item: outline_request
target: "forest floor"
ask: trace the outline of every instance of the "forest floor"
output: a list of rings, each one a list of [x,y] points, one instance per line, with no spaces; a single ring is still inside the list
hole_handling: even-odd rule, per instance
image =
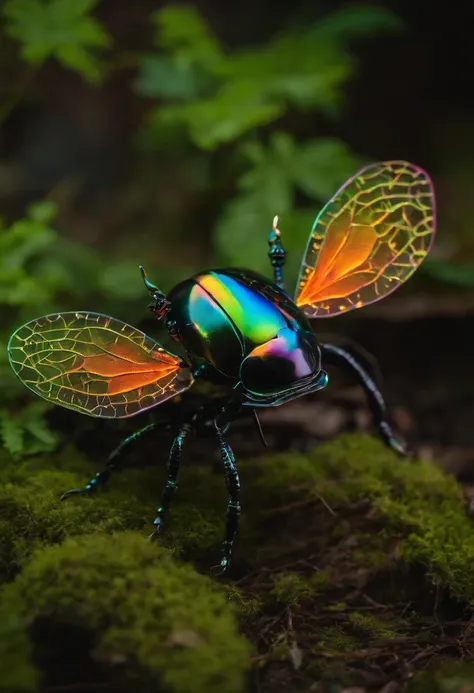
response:
[[[470,318],[440,317],[406,321],[359,320],[346,324],[344,333],[377,356],[378,367],[361,351],[361,358],[377,379],[380,370],[394,426],[413,452],[413,460],[400,459],[365,434],[374,434],[362,390],[346,375],[331,371],[328,390],[260,415],[268,450],[264,449],[251,419],[236,421],[228,437],[241,467],[243,494],[242,526],[230,575],[215,581],[236,614],[238,629],[250,643],[241,685],[238,653],[222,681],[197,677],[188,692],[251,693],[474,693],[474,567],[474,526],[471,521],[474,490],[474,398]],[[197,437],[190,441],[176,505],[162,541],[177,555],[191,561],[199,573],[209,575],[223,530],[225,494],[219,457],[213,440]],[[144,518],[151,520],[171,438],[164,431],[140,441],[130,455],[131,470],[119,475],[117,491],[101,494],[101,499],[73,499],[70,512],[83,513],[96,507],[106,518],[80,520],[93,523],[87,531],[142,530]],[[187,683],[133,685],[110,673],[110,663],[123,664],[116,652],[98,667],[89,656],[94,648],[87,638],[68,645],[67,635],[58,651],[58,623],[65,619],[62,611],[51,631],[50,624],[33,637],[34,661],[43,674],[41,693],[151,691],[187,692]],[[74,414],[60,412],[54,419],[84,456],[92,460],[84,474],[76,462],[43,484],[64,484],[59,474],[86,476],[134,426],[127,422],[115,428],[94,422],[76,427]],[[34,547],[76,534],[74,527],[51,541],[50,519],[38,533]],[[139,495],[140,509],[129,508],[122,494],[128,490]],[[229,651],[241,652],[236,635],[229,635]],[[194,648],[193,634],[186,633],[180,647]],[[20,566],[23,560],[18,545],[11,554]],[[153,470],[141,470],[144,460],[152,461]],[[39,607],[31,596],[31,615]],[[67,447],[56,458],[69,455]]]

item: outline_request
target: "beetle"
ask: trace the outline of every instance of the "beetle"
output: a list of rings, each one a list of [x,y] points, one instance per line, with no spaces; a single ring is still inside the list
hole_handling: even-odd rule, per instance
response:
[[[222,573],[229,567],[241,511],[239,477],[234,454],[225,437],[231,422],[245,409],[255,414],[259,408],[277,406],[326,387],[329,378],[322,365],[333,364],[351,369],[365,389],[379,434],[389,447],[404,455],[405,449],[393,435],[382,396],[371,377],[353,355],[336,345],[318,342],[309,320],[335,316],[374,302],[392,293],[414,273],[429,251],[435,235],[435,201],[433,185],[426,171],[405,161],[389,161],[366,166],[344,184],[318,214],[304,254],[294,300],[286,292],[283,271],[286,256],[276,218],[268,238],[268,253],[273,271],[272,281],[250,270],[230,268],[203,271],[175,286],[167,296],[150,282],[142,266],[140,272],[152,300],[149,307],[174,341],[181,345],[183,356],[174,354],[137,329],[111,317],[87,311],[52,314],[26,323],[11,336],[8,346],[9,359],[15,373],[26,386],[44,399],[94,417],[109,418],[128,418],[156,406],[190,388],[196,379],[227,382],[231,391],[225,402],[210,401],[182,419],[171,446],[167,467],[167,480],[154,523],[154,537],[160,530],[176,489],[184,443],[190,431],[198,431],[212,422],[221,453],[229,499],[220,565]],[[66,492],[62,498],[75,494],[89,494],[105,484],[112,473],[123,466],[123,448],[156,424],[151,424],[130,436],[110,455],[106,467],[83,487]]]

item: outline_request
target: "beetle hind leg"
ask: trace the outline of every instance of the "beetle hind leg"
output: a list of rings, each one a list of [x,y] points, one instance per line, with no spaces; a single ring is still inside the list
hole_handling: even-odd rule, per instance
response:
[[[107,460],[105,469],[97,473],[84,487],[70,490],[66,492],[61,496],[60,500],[64,500],[73,495],[89,495],[93,493],[100,487],[104,488],[113,473],[121,471],[125,467],[126,461],[124,453],[132,443],[157,426],[157,423],[151,423],[130,435],[126,438],[112,451]]]
[[[398,453],[404,456],[408,455],[408,451],[405,445],[397,440],[387,419],[386,405],[384,399],[375,382],[349,351],[332,344],[326,343],[320,345],[323,359],[326,359],[327,363],[344,368],[350,371],[356,375],[358,381],[362,386],[366,393],[371,411],[380,436],[386,445]]]

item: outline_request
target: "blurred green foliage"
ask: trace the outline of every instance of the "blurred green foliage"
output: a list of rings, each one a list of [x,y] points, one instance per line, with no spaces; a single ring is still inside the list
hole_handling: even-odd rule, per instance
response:
[[[474,264],[464,264],[456,263],[445,260],[429,259],[428,257],[424,271],[442,282],[453,285],[466,288],[474,288]]]
[[[6,34],[20,42],[21,58],[34,66],[39,66],[50,58],[55,58],[60,64],[77,72],[90,82],[97,83],[103,74],[103,66],[96,54],[98,49],[104,49],[110,46],[111,40],[109,35],[97,20],[89,15],[97,4],[96,0],[12,0],[6,0],[2,12],[7,21]]]
[[[156,28],[155,44],[160,53],[143,55],[136,87],[142,95],[172,100],[172,103],[161,103],[151,112],[149,126],[152,131],[167,126],[174,128],[181,125],[185,127],[192,142],[199,148],[213,150],[279,118],[293,106],[299,109],[316,110],[334,116],[343,96],[342,88],[354,70],[354,58],[347,48],[348,39],[358,35],[372,35],[375,31],[400,29],[400,20],[386,10],[362,5],[338,11],[314,25],[299,28],[276,37],[264,46],[227,52],[194,7],[165,7],[151,16]]]
[[[343,100],[344,87],[355,69],[354,56],[348,48],[348,40],[358,36],[401,29],[400,19],[386,10],[371,6],[360,5],[335,12],[313,25],[297,28],[277,36],[263,46],[227,51],[193,7],[166,7],[153,14],[156,52],[142,55],[135,87],[139,94],[156,100],[156,105],[151,108],[139,140],[145,148],[162,148],[186,137],[189,142],[188,156],[193,156],[193,147],[218,156],[224,146],[231,147],[230,186],[234,194],[224,202],[213,233],[214,253],[218,261],[268,272],[264,234],[275,214],[279,214],[285,245],[291,253],[286,275],[295,277],[317,210],[364,161],[353,154],[344,142],[331,138],[319,137],[300,142],[288,131],[281,129],[282,118],[292,112],[337,117]],[[305,196],[306,206],[296,206],[296,194]],[[275,123],[278,129],[269,131],[267,127]]]

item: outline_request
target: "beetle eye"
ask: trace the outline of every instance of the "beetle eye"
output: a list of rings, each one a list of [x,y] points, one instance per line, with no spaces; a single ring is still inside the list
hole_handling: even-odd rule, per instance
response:
[[[161,292],[155,292],[152,303],[150,303],[148,307],[150,311],[154,313],[159,320],[163,317],[169,312],[171,308],[171,304]]]

